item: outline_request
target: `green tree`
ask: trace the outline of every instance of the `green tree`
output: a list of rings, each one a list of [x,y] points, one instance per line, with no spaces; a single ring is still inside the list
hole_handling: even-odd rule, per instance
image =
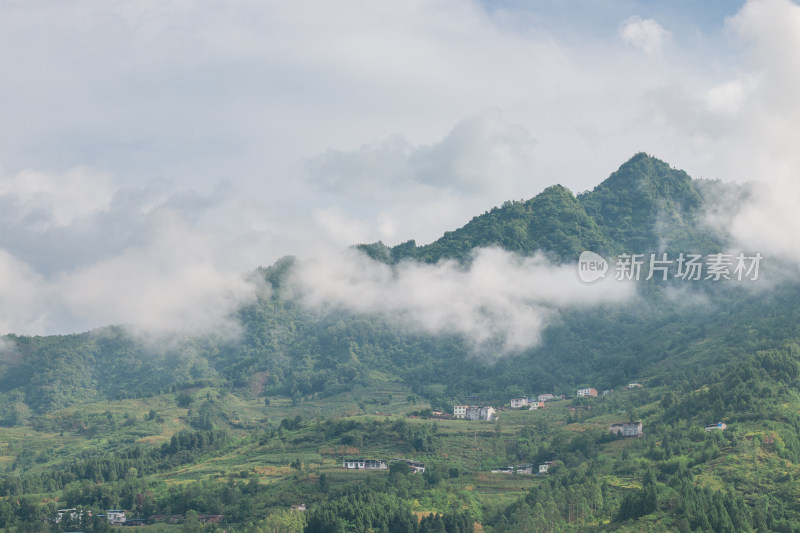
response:
[[[303,533],[305,526],[305,513],[293,511],[281,510],[271,514],[264,520],[256,525],[256,529],[258,533]]]
[[[183,533],[200,533],[203,529],[203,527],[199,520],[198,515],[196,511],[189,509],[185,514],[184,520],[182,525],[182,529]]]
[[[181,391],[176,398],[176,404],[181,408],[189,408],[195,400],[192,395],[185,391]]]

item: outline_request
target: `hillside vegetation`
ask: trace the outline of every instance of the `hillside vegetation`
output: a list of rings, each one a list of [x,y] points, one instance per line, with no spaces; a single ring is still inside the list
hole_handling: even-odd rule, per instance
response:
[[[589,531],[800,531],[800,500],[795,480],[800,473],[800,284],[785,280],[778,289],[757,284],[643,280],[636,284],[636,297],[623,303],[561,309],[536,346],[510,352],[488,342],[479,348],[461,334],[418,332],[384,315],[316,311],[305,307],[290,282],[299,260],[289,257],[251,274],[264,282],[255,302],[236,312],[243,334],[234,340],[208,335],[154,348],[128,335],[121,325],[68,336],[39,337],[7,336],[0,361],[0,525],[10,530],[108,530],[103,511],[118,508],[152,523],[141,527],[157,530],[462,532]],[[391,269],[410,261],[429,263],[452,259],[468,268],[475,248],[497,246],[526,257],[543,252],[554,264],[574,265],[584,249],[610,256],[627,253],[717,253],[725,249],[724,239],[703,224],[707,196],[719,185],[699,182],[649,155],[637,154],[593,190],[578,195],[554,185],[528,201],[504,203],[426,246],[369,244],[356,247]],[[506,407],[511,399],[548,392],[573,396],[578,387],[595,387],[598,397],[557,400],[536,411],[503,410],[494,422],[454,420],[432,414],[468,403]],[[343,458],[385,459],[386,471],[342,470]],[[620,439],[609,432],[609,424],[642,420],[644,436]],[[93,518],[53,520],[61,507],[92,511]],[[545,475],[512,473],[522,465],[552,464]],[[425,473],[411,473],[404,460],[425,462]],[[707,431],[703,427],[720,421],[727,429]],[[306,503],[307,512],[289,510]],[[511,473],[491,472],[511,466]]]

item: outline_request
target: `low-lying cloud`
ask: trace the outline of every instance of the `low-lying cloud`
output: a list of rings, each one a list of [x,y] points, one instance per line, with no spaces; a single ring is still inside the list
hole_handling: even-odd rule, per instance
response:
[[[730,187],[721,187],[724,193],[709,197],[711,205],[708,220],[739,249],[762,252],[766,259],[788,262],[800,268],[800,247],[796,244],[800,226],[797,208],[800,203],[800,151],[796,148],[800,135],[800,66],[797,55],[787,51],[800,49],[800,6],[785,0],[750,0],[727,24],[731,33],[748,46],[747,60],[738,76],[709,89],[705,101],[698,102],[696,108],[706,123],[717,124],[705,132],[707,150],[720,177],[749,184],[738,192]]]
[[[523,257],[498,248],[475,249],[469,266],[447,260],[434,264],[403,262],[394,267],[374,261],[361,252],[353,250],[343,254],[299,263],[293,279],[295,288],[306,306],[324,312],[345,311],[368,314],[375,313],[416,331],[461,334],[472,342],[477,354],[492,346],[504,352],[516,351],[539,344],[544,329],[558,319],[560,310],[619,303],[632,298],[636,292],[633,284],[617,283],[583,284],[577,277],[577,265],[553,265],[542,255]]]
[[[13,175],[0,175],[0,218],[6,231],[0,235],[0,333],[37,334],[78,332],[104,325],[123,324],[141,338],[200,335],[212,332],[235,337],[240,326],[230,318],[232,313],[255,298],[255,285],[244,276],[255,266],[250,256],[234,249],[227,235],[217,229],[203,229],[198,222],[219,200],[185,194],[174,194],[163,184],[154,183],[139,189],[118,189],[107,175],[80,167],[58,175],[29,170]]]

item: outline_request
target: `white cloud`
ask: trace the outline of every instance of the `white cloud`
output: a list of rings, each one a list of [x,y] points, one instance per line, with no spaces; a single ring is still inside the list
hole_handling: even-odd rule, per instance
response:
[[[642,50],[649,55],[659,54],[668,40],[671,34],[661,26],[658,22],[653,19],[643,19],[637,16],[633,16],[626,20],[620,29],[619,34],[625,42]]]
[[[744,78],[731,80],[716,86],[708,90],[706,98],[708,108],[710,112],[724,115],[735,115],[741,111],[750,90],[757,84],[757,80]]]
[[[708,104],[718,114],[719,127],[708,138],[706,148],[711,155],[707,167],[715,167],[718,175],[744,182],[754,182],[746,199],[737,198],[735,203],[725,203],[725,198],[713,211],[713,220],[732,237],[739,248],[763,252],[767,261],[788,260],[800,266],[800,251],[796,237],[800,231],[800,219],[797,215],[797,207],[800,203],[800,151],[796,150],[800,134],[800,63],[796,54],[789,52],[800,49],[800,6],[786,0],[751,0],[727,23],[730,29],[747,47],[747,55],[741,71],[736,77],[710,90]]]
[[[253,285],[246,280],[242,272],[225,272],[219,261],[224,249],[214,236],[203,234],[188,227],[178,215],[165,209],[155,215],[151,222],[153,237],[143,246],[130,248],[120,255],[98,263],[74,273],[67,274],[58,281],[59,289],[67,306],[78,316],[96,322],[105,321],[117,324],[125,324],[148,333],[176,333],[197,335],[222,329],[226,331],[235,330],[236,325],[230,318],[230,314],[255,297]]]
[[[465,194],[485,193],[490,190],[497,194],[498,190],[507,194],[515,189],[516,182],[530,175],[534,143],[529,133],[523,126],[506,122],[498,110],[492,109],[460,121],[441,141],[428,145],[414,146],[399,135],[394,135],[375,146],[363,146],[354,151],[331,150],[307,160],[304,171],[308,180],[326,190],[369,197],[378,197],[388,188],[401,188],[416,185],[426,185],[442,188],[450,188]]]
[[[4,250],[0,249],[0,333],[47,331],[50,324],[48,314],[48,305],[51,301],[51,295],[49,289],[42,281],[40,277],[25,264],[17,260]]]
[[[530,175],[534,143],[527,129],[520,125],[507,123],[498,110],[489,110],[477,116],[462,121],[440,142],[428,147],[421,147],[409,156],[413,174],[419,182],[448,187],[469,193],[484,193],[489,190],[509,193],[514,190],[516,182]]]
[[[0,204],[4,207],[0,216],[6,231],[0,235],[0,331],[24,334],[79,331],[110,324],[124,324],[139,332],[164,336],[210,333],[236,334],[238,327],[230,318],[231,313],[254,297],[254,285],[242,277],[259,263],[251,250],[261,244],[257,233],[243,242],[215,229],[201,230],[202,223],[221,202],[194,194],[171,192],[166,184],[155,182],[141,189],[116,189],[108,176],[82,167],[58,175],[29,170],[0,179]]]
[[[634,297],[634,285],[610,281],[592,285],[583,284],[578,279],[576,266],[554,266],[540,255],[524,258],[500,249],[475,249],[471,263],[467,268],[452,261],[443,261],[435,265],[405,262],[393,267],[373,261],[363,254],[353,250],[333,256],[301,262],[295,275],[294,285],[307,305],[324,312],[342,309],[358,313],[378,313],[412,329],[436,333],[453,333],[463,335],[473,342],[477,353],[495,343],[508,352],[536,345],[540,340],[543,329],[557,318],[561,309],[618,304]]]
[[[111,180],[107,174],[99,173],[87,168],[75,168],[59,175],[54,175],[27,169],[11,176],[0,175],[0,205],[5,213],[12,211],[25,218],[27,223],[45,229],[56,226],[66,226],[79,219],[88,217],[108,207],[112,198]]]

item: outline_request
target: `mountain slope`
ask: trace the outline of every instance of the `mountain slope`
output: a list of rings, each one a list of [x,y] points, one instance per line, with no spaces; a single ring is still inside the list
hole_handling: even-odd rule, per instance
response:
[[[636,155],[590,192],[581,195],[579,201],[610,241],[625,248],[628,253],[646,253],[664,249],[691,252],[713,252],[719,250],[719,244],[708,230],[704,231],[700,223],[703,213],[703,199],[697,186],[685,172],[671,168],[668,164],[645,154],[641,153]]]

